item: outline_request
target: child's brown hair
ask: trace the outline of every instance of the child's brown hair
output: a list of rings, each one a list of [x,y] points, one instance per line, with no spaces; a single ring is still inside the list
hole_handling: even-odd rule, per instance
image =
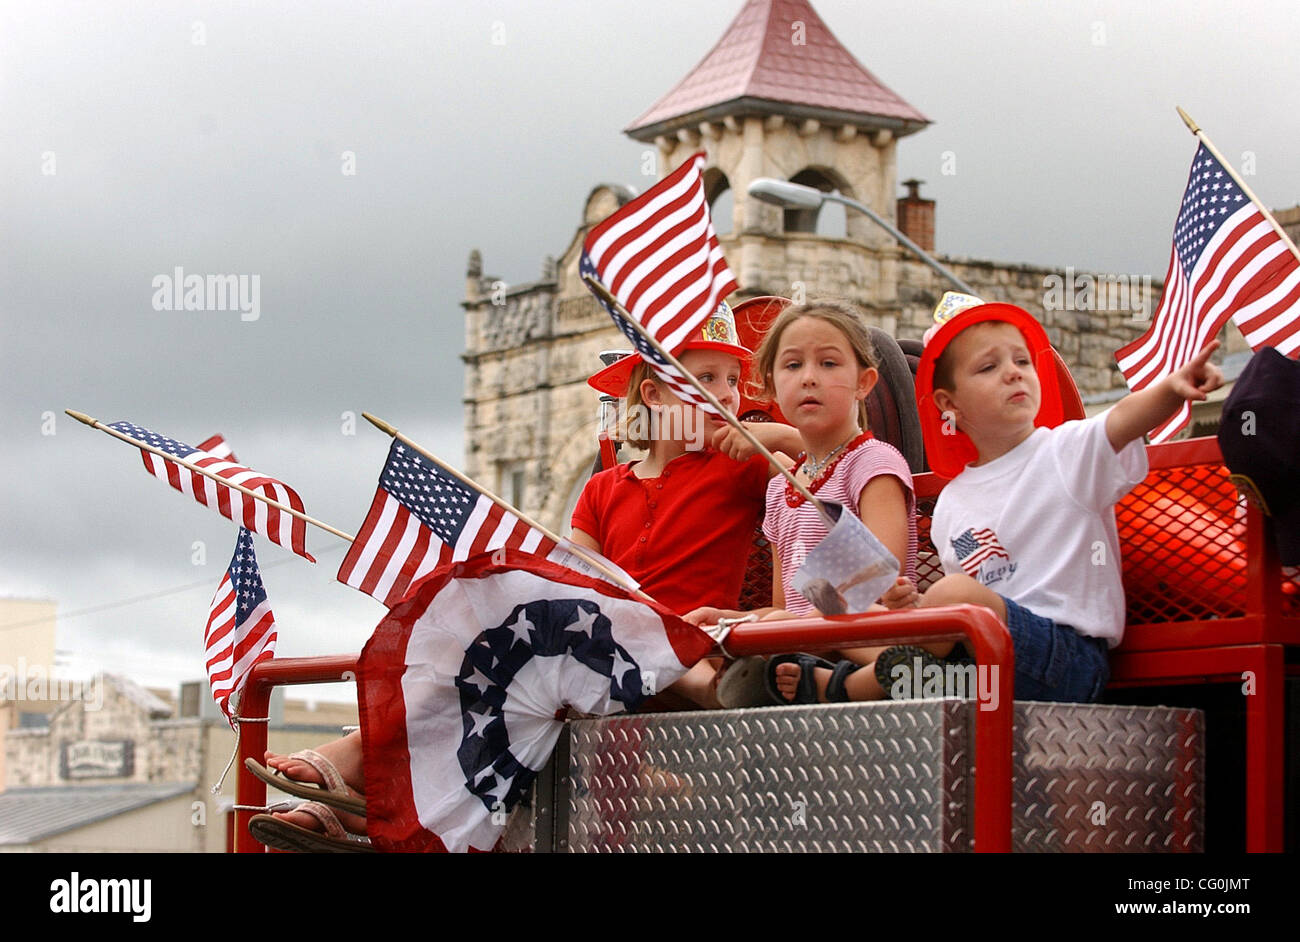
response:
[[[822,299],[787,307],[772,323],[762,339],[754,358],[754,381],[750,384],[755,398],[769,402],[775,399],[774,370],[780,337],[791,324],[802,317],[813,317],[824,321],[837,329],[845,336],[860,368],[878,368],[878,359],[860,309],[849,302],[833,299]],[[859,424],[865,430],[869,425],[866,404],[863,400],[859,405]]]

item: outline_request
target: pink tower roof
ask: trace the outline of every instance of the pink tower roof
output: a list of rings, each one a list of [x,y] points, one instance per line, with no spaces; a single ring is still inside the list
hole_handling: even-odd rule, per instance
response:
[[[683,80],[624,130],[630,137],[647,141],[678,128],[741,113],[786,115],[875,128],[891,128],[898,137],[922,129],[930,120],[878,80],[833,35],[807,0],[748,0],[716,45]],[[796,44],[795,22],[803,22],[802,44]]]

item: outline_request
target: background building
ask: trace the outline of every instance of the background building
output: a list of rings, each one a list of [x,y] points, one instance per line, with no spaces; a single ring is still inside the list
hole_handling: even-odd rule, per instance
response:
[[[0,600],[0,622],[15,626],[0,633],[0,845],[2,852],[223,852],[227,849],[236,776],[229,772],[220,796],[211,793],[231,759],[236,737],[211,698],[206,680],[182,684],[177,697],[168,691],[146,690],[123,675],[98,674],[84,681],[60,677],[55,665],[54,630],[55,604],[47,601]],[[273,696],[268,745],[275,751],[288,752],[318,744],[358,721],[355,704],[287,702],[280,687]]]

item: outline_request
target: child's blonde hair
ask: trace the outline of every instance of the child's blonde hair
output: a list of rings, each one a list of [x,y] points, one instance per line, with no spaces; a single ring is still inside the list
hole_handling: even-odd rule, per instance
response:
[[[860,309],[851,303],[833,299],[822,299],[787,307],[770,326],[759,346],[754,359],[756,381],[750,384],[755,399],[770,402],[775,399],[774,368],[781,335],[793,323],[804,316],[822,320],[839,330],[845,336],[861,369],[878,368],[878,359]],[[869,428],[867,407],[863,400],[859,405],[858,422],[863,429]]]
[[[640,388],[645,380],[651,380],[662,389],[663,385],[655,375],[651,366],[644,360],[633,367],[628,383],[622,420],[622,439],[635,448],[647,450],[650,444],[648,436],[639,430],[648,430],[646,423],[632,418],[640,415],[645,406]]]

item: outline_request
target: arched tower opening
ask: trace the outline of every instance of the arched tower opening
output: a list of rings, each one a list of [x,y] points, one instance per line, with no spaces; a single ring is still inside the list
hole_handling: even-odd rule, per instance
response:
[[[719,237],[733,233],[735,208],[734,198],[728,177],[720,168],[712,167],[705,170],[703,177],[706,197],[715,231]]]
[[[843,239],[847,237],[847,223],[845,207],[837,203],[826,203],[816,209],[784,209],[784,231],[788,233],[814,233],[821,236]],[[791,182],[811,187],[827,193],[833,193],[853,198],[851,188],[836,173],[825,168],[809,167],[800,171],[790,178]]]

